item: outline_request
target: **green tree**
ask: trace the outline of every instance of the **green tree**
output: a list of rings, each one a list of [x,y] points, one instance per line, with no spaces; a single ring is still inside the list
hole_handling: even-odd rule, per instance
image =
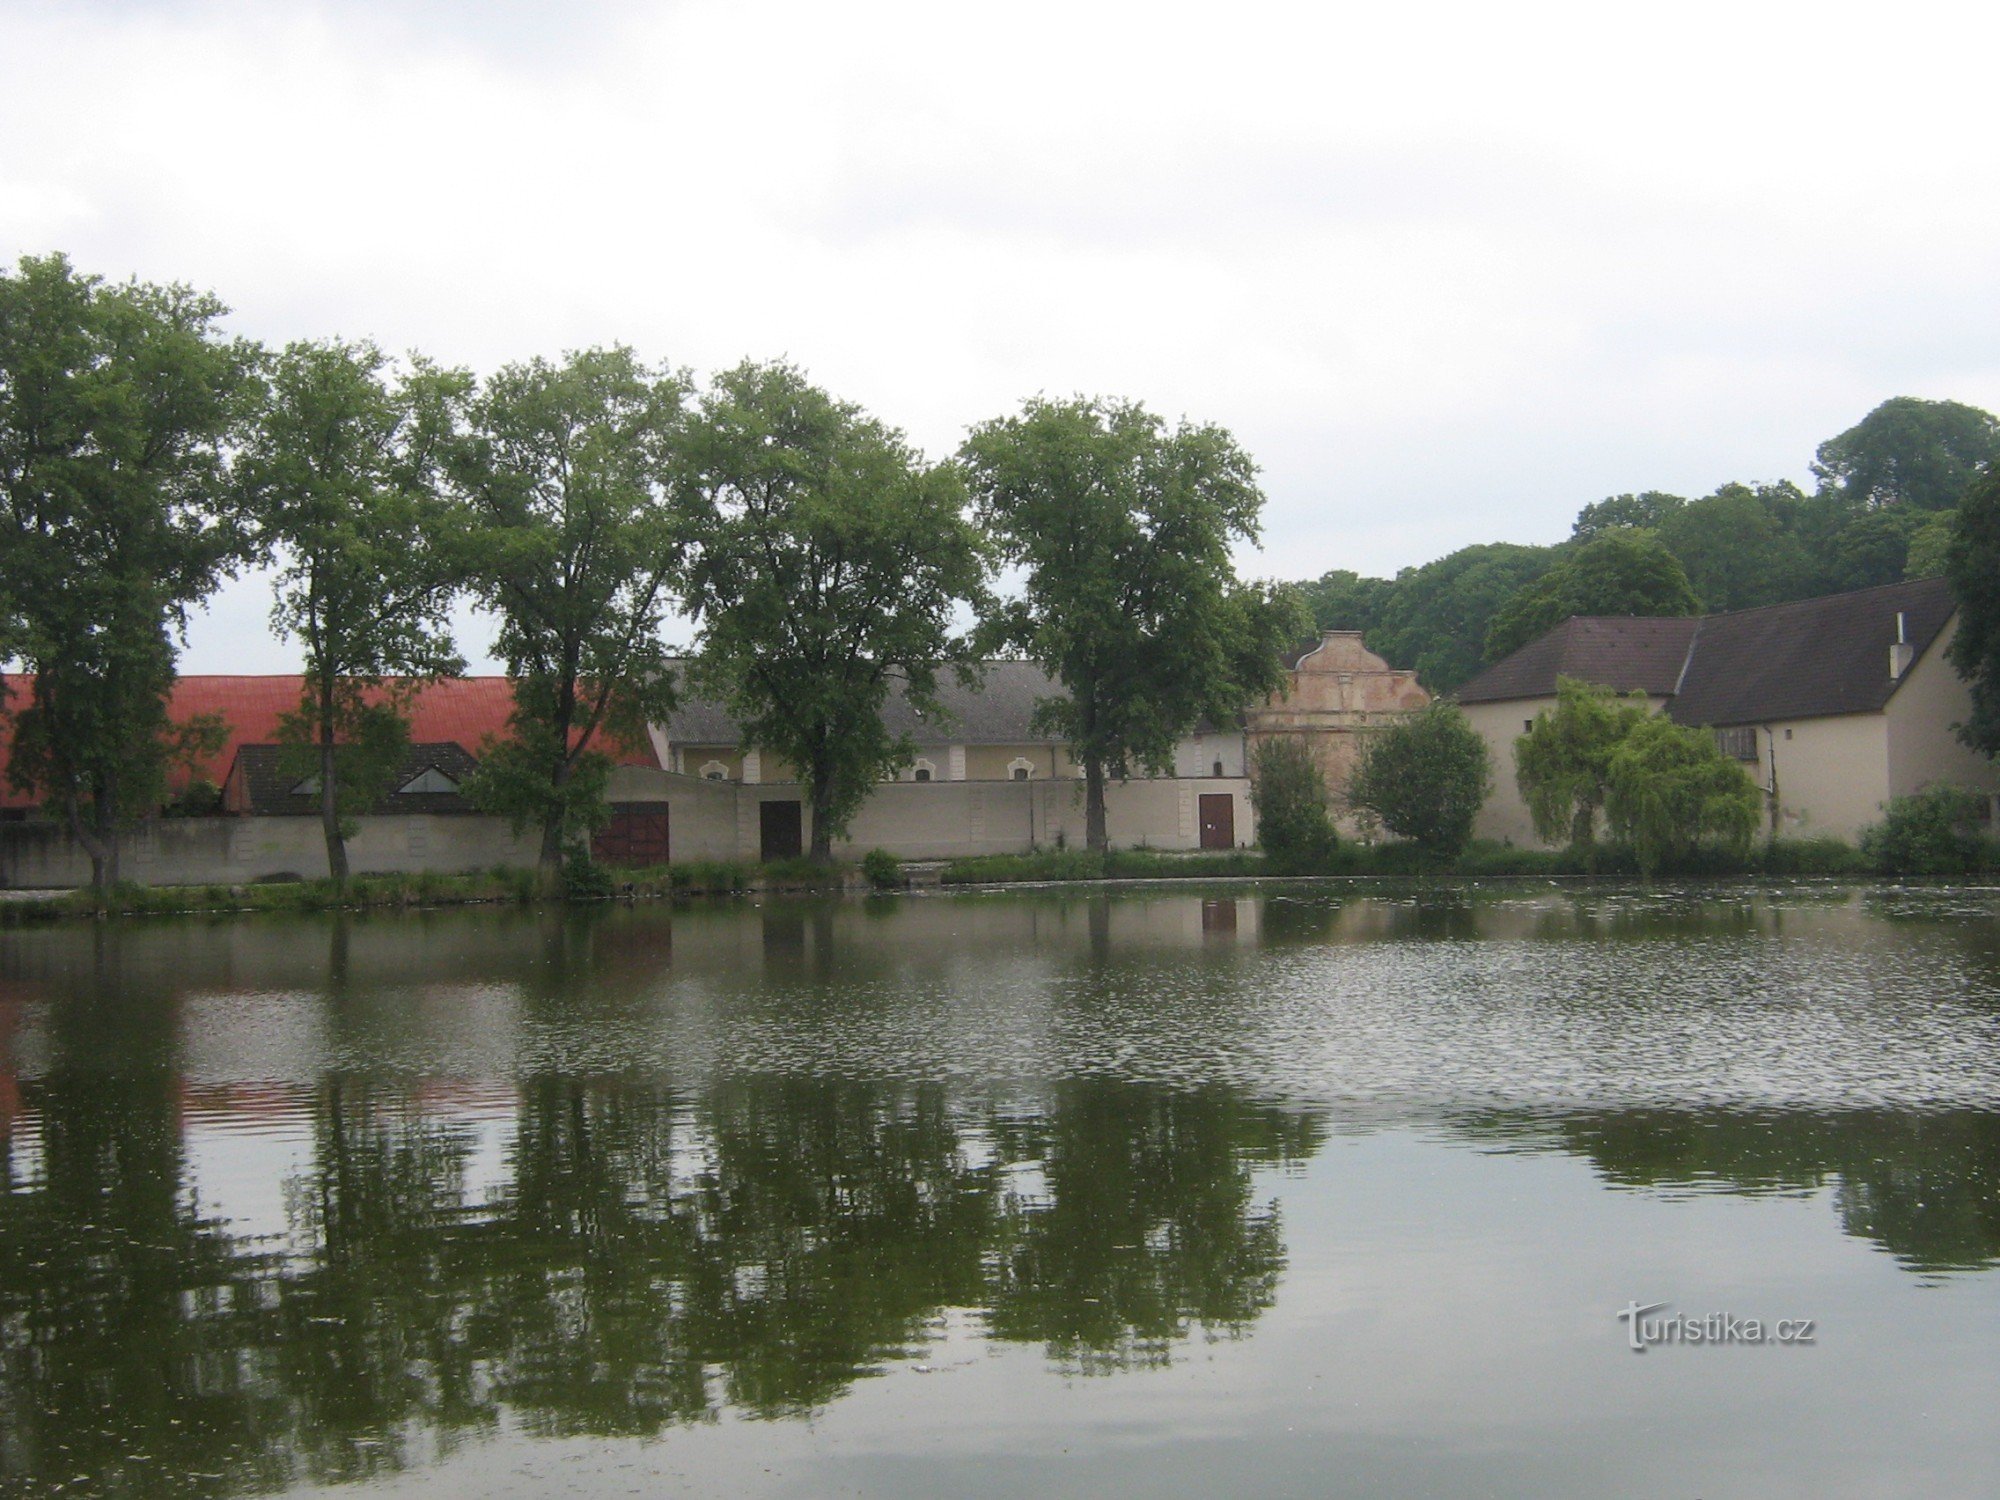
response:
[[[252,345],[220,335],[221,303],[184,286],[108,285],[53,257],[23,259],[15,273],[0,272],[0,540],[20,659],[35,679],[30,703],[17,717],[9,779],[60,809],[91,861],[93,884],[101,889],[119,879],[120,829],[162,802],[172,736],[165,712],[187,608],[205,596],[247,548],[226,457],[244,408],[256,355]]]
[[[2000,756],[2000,468],[1996,468],[1966,492],[1956,511],[1954,533],[1947,552],[1945,572],[1958,605],[1957,628],[1947,655],[1967,684],[1972,700],[1971,716],[1957,731],[1965,743],[1989,756]]]
[[[1946,576],[1952,540],[1955,533],[1956,511],[1933,515],[1911,535],[1906,554],[1904,577],[1911,580]]]
[[[1869,510],[1852,504],[1836,491],[1814,496],[1807,515],[1805,533],[1814,557],[1813,593],[1845,592],[1900,581],[1905,575],[1910,546],[1917,533],[1932,519],[1931,513],[1903,505]]]
[[[288,766],[316,779],[330,876],[341,883],[349,876],[346,846],[357,817],[385,793],[407,747],[406,683],[386,692],[384,678],[430,679],[464,670],[450,636],[448,610],[460,580],[453,539],[463,528],[442,495],[444,460],[457,433],[471,377],[418,363],[397,378],[373,345],[329,341],[291,344],[268,365],[266,401],[241,465],[265,541],[281,558],[271,623],[280,638],[298,637],[304,647],[304,681],[299,708],[282,722],[282,738],[309,751],[309,764]]]
[[[1819,445],[1813,467],[1823,493],[1834,492],[1849,507],[1870,510],[1901,506],[1924,511],[1941,511],[1953,507],[1978,475],[2000,455],[2000,419],[1981,409],[1953,401],[1898,397],[1884,402],[1851,428]]]
[[[1348,788],[1349,802],[1372,815],[1390,832],[1416,843],[1428,859],[1447,862],[1464,850],[1491,783],[1491,769],[1484,741],[1455,705],[1440,701],[1370,736]]]
[[[1530,586],[1520,591],[1493,617],[1485,642],[1487,660],[1499,661],[1572,616],[1672,616],[1696,614],[1702,606],[1678,560],[1651,532],[1615,530],[1576,549]]]
[[[1810,588],[1812,558],[1797,529],[1807,498],[1787,480],[1767,485],[1726,484],[1710,495],[1683,505],[1660,521],[1658,539],[1682,566],[1703,610],[1722,613],[1805,597]]]
[[[1758,823],[1759,797],[1754,783],[1742,765],[1722,752],[1710,730],[1679,725],[1659,715],[1650,715],[1629,727],[1610,757],[1605,808],[1611,830],[1632,848],[1642,871],[1649,876],[1670,859],[1687,856],[1706,844],[1741,854],[1748,846]]]
[[[1651,714],[1643,695],[1618,696],[1605,689],[1567,677],[1557,679],[1557,705],[1538,713],[1529,731],[1515,741],[1516,780],[1538,835],[1547,843],[1565,842],[1594,870],[1597,819],[1608,797],[1612,757],[1627,735]]]
[[[1331,570],[1314,581],[1299,585],[1299,589],[1317,631],[1349,630],[1369,633],[1377,627],[1396,586],[1392,580],[1360,575],[1350,570]]]
[[[1305,631],[1303,607],[1289,588],[1259,589],[1237,583],[1229,555],[1231,542],[1255,540],[1262,501],[1251,458],[1220,427],[1183,423],[1171,429],[1135,403],[1034,399],[1020,413],[975,427],[962,449],[979,515],[1007,561],[1025,568],[1024,595],[993,617],[993,634],[1019,647],[1060,681],[1068,696],[1039,705],[1037,727],[1061,735],[1085,770],[1087,844],[1106,850],[1105,781],[1137,767],[1166,771],[1176,741],[1204,717],[1227,724],[1254,697],[1274,690],[1283,681],[1279,651]]]
[[[572,353],[559,364],[539,359],[503,368],[469,404],[470,437],[458,447],[452,469],[473,517],[468,573],[474,594],[499,618],[498,648],[514,678],[510,738],[487,744],[465,792],[478,804],[542,831],[539,861],[545,882],[554,883],[567,847],[603,822],[610,760],[602,748],[606,740],[637,740],[673,703],[673,679],[661,631],[681,550],[673,497],[684,445],[686,381],[676,373],[648,368],[623,346]]]
[[[1682,497],[1658,490],[1616,495],[1585,506],[1573,524],[1572,541],[1588,542],[1617,529],[1660,529],[1689,502]]]
[[[1473,676],[1483,664],[1483,647],[1492,617],[1519,591],[1541,577],[1562,555],[1558,548],[1496,543],[1468,546],[1433,562],[1399,572],[1367,644],[1396,667],[1415,669],[1426,686],[1436,693],[1449,692]]]
[[[1881,874],[1933,876],[1964,875],[1979,869],[1986,853],[1980,824],[1988,806],[1984,795],[1959,786],[1937,785],[1918,793],[1892,798],[1881,823],[1864,831],[1861,841],[1862,852]]]
[[[714,379],[691,440],[689,608],[702,623],[693,677],[730,706],[748,741],[771,752],[800,775],[812,804],[811,858],[823,862],[875,785],[911,760],[915,745],[886,727],[881,710],[894,687],[923,712],[936,712],[938,673],[969,654],[950,628],[956,606],[984,599],[982,543],[964,515],[966,490],[955,466],[925,464],[899,434],[815,386],[789,365],[747,363]]]
[[[1252,760],[1251,787],[1257,814],[1260,845],[1273,860],[1285,865],[1309,867],[1324,860],[1336,848],[1337,836],[1327,809],[1328,795],[1326,784],[1306,745],[1298,738],[1268,738],[1258,743]]]

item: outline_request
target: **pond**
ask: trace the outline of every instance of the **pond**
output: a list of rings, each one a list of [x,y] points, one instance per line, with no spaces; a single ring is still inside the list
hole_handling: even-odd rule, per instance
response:
[[[1278,885],[611,908],[107,923],[0,934],[0,1494],[367,1494],[1784,1496],[1993,1495],[2000,1479],[2000,891],[1793,887],[1383,894]]]

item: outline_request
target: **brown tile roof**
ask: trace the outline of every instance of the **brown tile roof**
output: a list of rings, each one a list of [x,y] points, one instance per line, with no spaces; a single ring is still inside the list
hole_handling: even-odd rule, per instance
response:
[[[1606,686],[1618,692],[1641,691],[1653,696],[1672,695],[1678,686],[1699,621],[1691,617],[1573,617],[1461,685],[1454,697],[1462,704],[1554,696],[1557,678],[1565,676]]]
[[[1901,683],[1890,675],[1890,649],[1897,639],[1897,614],[1902,613],[1914,660],[1930,648],[1956,607],[1946,580],[1932,578],[1885,585],[1865,590],[1705,617],[1692,650],[1689,671],[1669,711],[1677,722],[1702,725],[1726,725],[1880,711]]]
[[[1472,678],[1455,696],[1466,704],[1552,696],[1558,676],[1569,676],[1612,688],[1671,697],[1670,716],[1680,723],[1717,726],[1879,711],[1900,684],[1888,674],[1899,612],[1915,659],[1929,649],[1956,607],[1944,579],[1925,579],[1700,618],[1575,617]]]

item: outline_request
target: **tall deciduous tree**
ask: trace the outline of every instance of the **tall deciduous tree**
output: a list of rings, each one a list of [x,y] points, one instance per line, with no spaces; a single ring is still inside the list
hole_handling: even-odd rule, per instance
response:
[[[182,286],[108,285],[54,257],[22,259],[16,273],[0,272],[0,525],[18,636],[13,645],[36,680],[30,704],[17,715],[10,779],[63,811],[100,888],[119,879],[120,828],[161,801],[172,735],[165,713],[187,607],[205,596],[246,549],[225,452],[241,418],[255,360],[253,345],[223,337],[216,326],[226,309],[213,297]]]
[[[298,710],[286,719],[287,737],[311,748],[330,876],[344,883],[353,818],[386,791],[408,737],[404,702],[412,682],[464,670],[450,635],[448,609],[458,584],[454,515],[441,495],[442,470],[471,378],[419,362],[397,378],[372,344],[293,343],[269,364],[266,401],[242,465],[266,545],[278,550],[280,565],[272,623],[280,637],[298,637],[304,648],[305,683]],[[385,691],[385,677],[407,680]]]
[[[673,702],[673,682],[661,631],[681,553],[671,493],[681,459],[687,382],[675,372],[650,368],[623,346],[572,353],[559,364],[539,359],[501,369],[469,406],[470,433],[453,466],[472,517],[470,582],[475,593],[499,618],[498,648],[515,682],[510,739],[484,747],[480,769],[466,789],[475,802],[542,831],[539,862],[547,879],[558,873],[567,844],[603,822],[609,766],[604,740],[640,738],[648,721],[664,717]]]
[[[1484,645],[1492,618],[1514,595],[1544,575],[1563,554],[1558,548],[1495,543],[1471,545],[1425,565],[1400,570],[1366,642],[1396,667],[1414,669],[1433,692],[1448,692],[1470,678],[1482,667]]]
[[[1740,854],[1747,848],[1757,826],[1759,802],[1756,786],[1742,765],[1724,753],[1709,730],[1676,724],[1662,716],[1649,715],[1630,726],[1609,758],[1606,811],[1611,829],[1632,848],[1643,873],[1649,876],[1670,859],[1687,856],[1706,844]]]
[[[1905,505],[1916,510],[1939,511],[1954,506],[1983,468],[2000,456],[2000,419],[1981,409],[1953,401],[1899,397],[1885,401],[1850,429],[1819,445],[1813,467],[1823,494],[1832,491],[1848,506],[1862,510]]]
[[[950,629],[955,606],[984,600],[982,544],[966,518],[964,481],[954,466],[925,464],[898,434],[813,385],[789,365],[747,363],[715,379],[690,440],[689,607],[702,621],[696,678],[730,705],[747,739],[789,765],[806,785],[812,808],[811,857],[823,862],[874,785],[913,756],[913,744],[885,728],[881,708],[895,686],[919,709],[935,709],[938,673],[967,654]]]
[[[1035,399],[1019,413],[974,428],[962,450],[980,517],[1009,561],[1026,569],[1022,597],[996,616],[996,631],[1050,671],[1068,693],[1039,707],[1038,725],[1065,738],[1085,771],[1087,843],[1094,851],[1106,849],[1105,782],[1136,768],[1167,769],[1176,740],[1204,717],[1230,723],[1252,697],[1276,689],[1283,677],[1278,652],[1306,628],[1303,607],[1291,591],[1255,589],[1237,583],[1228,553],[1231,542],[1256,538],[1262,499],[1250,457],[1219,427],[1184,423],[1171,429],[1137,404],[1113,401]]]
[[[2000,466],[1977,482],[1960,501],[1944,567],[1959,608],[1957,628],[1948,650],[1948,657],[1968,684],[1972,700],[1972,715],[1957,731],[1966,744],[1990,756],[2000,756]]]
[[[1538,713],[1528,732],[1515,741],[1516,780],[1538,835],[1549,843],[1564,841],[1584,858],[1587,868],[1594,868],[1596,824],[1609,792],[1612,757],[1627,735],[1650,715],[1643,695],[1622,696],[1571,678],[1558,678],[1556,706]]]
[[[1489,661],[1498,661],[1574,615],[1665,616],[1696,614],[1702,607],[1681,565],[1652,532],[1615,529],[1582,546],[1517,595],[1494,616],[1485,641]]]

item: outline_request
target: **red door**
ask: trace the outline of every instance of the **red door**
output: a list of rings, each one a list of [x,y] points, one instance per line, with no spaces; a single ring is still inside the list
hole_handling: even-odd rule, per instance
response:
[[[612,803],[610,821],[593,839],[593,855],[600,863],[612,866],[635,867],[666,864],[669,860],[670,832],[669,806],[665,803]]]

